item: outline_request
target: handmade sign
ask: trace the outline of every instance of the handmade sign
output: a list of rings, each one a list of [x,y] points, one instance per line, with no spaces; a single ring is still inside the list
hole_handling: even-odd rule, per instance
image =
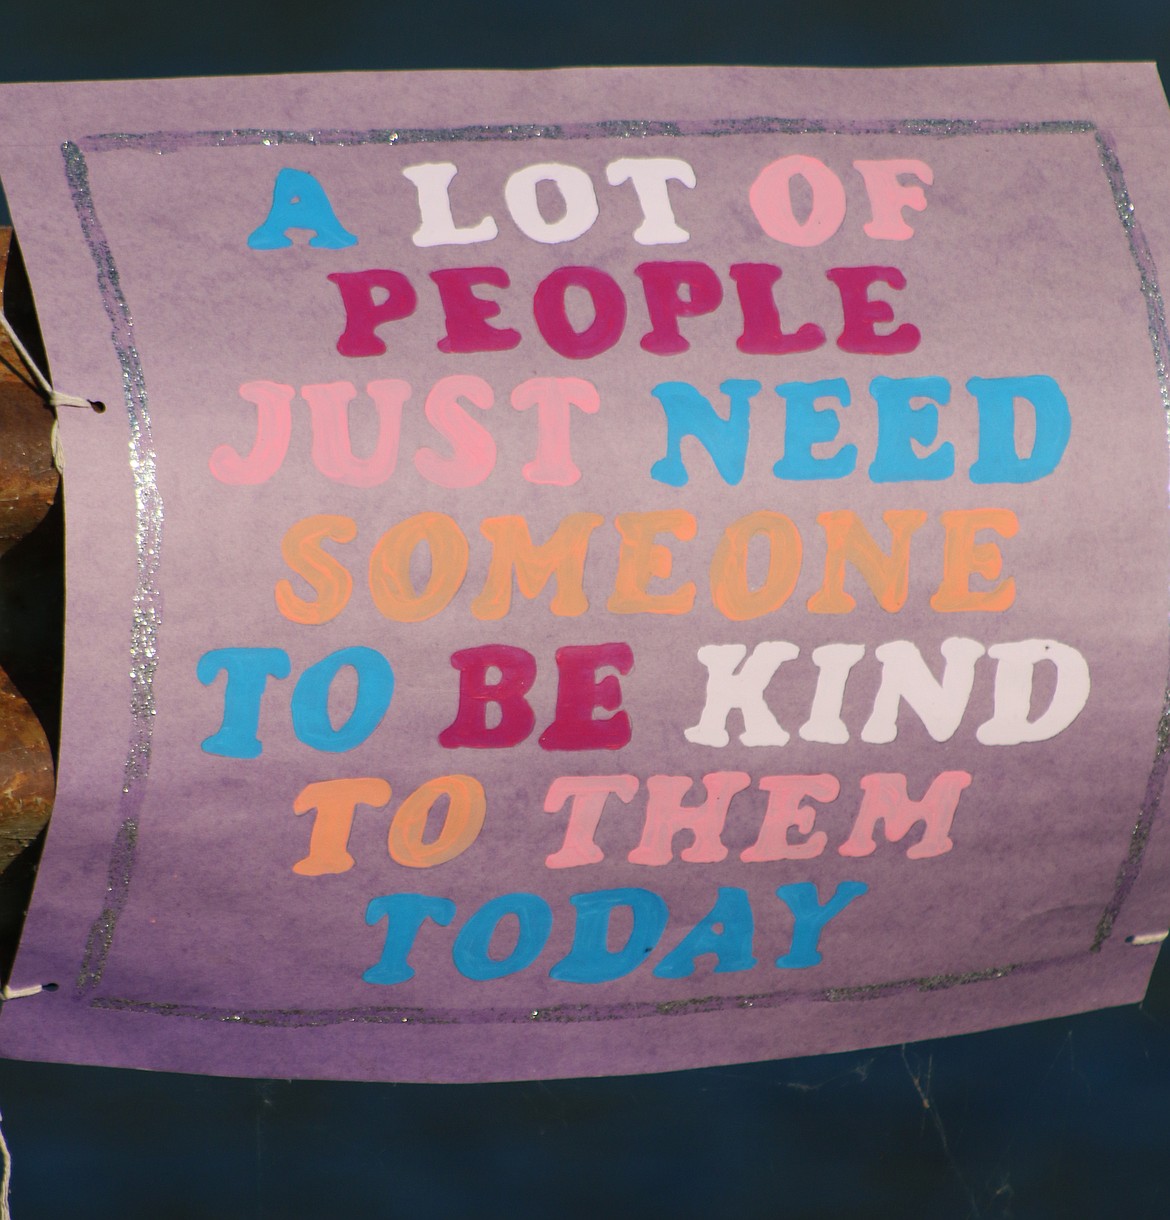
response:
[[[0,1047],[6,1055],[218,1073],[395,1080],[473,1080],[660,1070],[819,1052],[978,1029],[1140,999],[1170,910],[1170,841],[1159,821],[1167,732],[1167,332],[1160,271],[1170,264],[1170,116],[1150,65],[869,72],[707,69],[392,75],[14,86],[0,90],[1,167],[57,386],[108,405],[61,419],[68,525],[68,616],[59,798],[13,984],[58,986],[4,1005]]]

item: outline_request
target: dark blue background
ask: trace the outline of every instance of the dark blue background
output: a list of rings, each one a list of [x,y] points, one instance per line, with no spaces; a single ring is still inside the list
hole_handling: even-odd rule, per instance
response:
[[[844,1055],[648,1077],[485,1086],[402,1086],[241,1081],[0,1062],[0,1108],[14,1163],[12,1198],[15,1220],[70,1217],[248,1218],[343,1217],[596,1217],[971,1218],[1163,1220],[1170,1215],[1170,971],[1164,961],[1145,1005],[984,1034]],[[871,66],[1092,59],[1154,59],[1170,70],[1170,4],[1165,0],[942,3],[937,0],[806,0],[800,5],[756,0],[610,0],[560,5],[534,0],[447,0],[421,5],[244,0],[175,6],[138,0],[71,0],[0,13],[0,80],[33,80],[368,69],[708,63]]]

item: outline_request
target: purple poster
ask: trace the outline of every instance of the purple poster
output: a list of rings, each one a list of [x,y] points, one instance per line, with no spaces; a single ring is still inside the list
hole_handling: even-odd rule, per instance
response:
[[[1141,999],[1170,910],[1170,845],[1159,809],[1166,764],[1168,346],[1162,274],[1170,265],[1170,114],[1150,65],[875,72],[716,69],[371,75],[12,86],[0,90],[0,164],[57,386],[107,404],[105,413],[66,408],[59,425],[68,518],[66,678],[58,799],[13,984],[57,986],[3,1006],[0,1053],[20,1057],[239,1075],[453,1081],[652,1071],[807,1054],[969,1031]]]

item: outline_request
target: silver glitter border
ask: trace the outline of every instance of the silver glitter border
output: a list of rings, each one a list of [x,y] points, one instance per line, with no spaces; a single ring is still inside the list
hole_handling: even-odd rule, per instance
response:
[[[92,925],[75,984],[80,993],[99,983],[110,950],[117,922],[127,900],[137,845],[139,823],[151,762],[155,707],[153,681],[158,659],[158,633],[162,620],[162,596],[157,581],[162,541],[164,510],[156,479],[156,467],[145,378],[133,335],[133,323],[112,253],[94,208],[85,158],[77,145],[66,141],[61,147],[70,193],[86,244],[96,265],[99,292],[111,327],[111,340],[121,368],[125,408],[129,425],[129,464],[135,496],[136,587],[133,594],[129,654],[131,735],[123,767],[123,782],[119,802],[119,827],[109,861],[105,905]]]
[[[98,287],[111,327],[111,340],[122,369],[125,404],[130,425],[130,467],[135,490],[137,579],[130,632],[130,707],[133,725],[124,766],[120,828],[111,847],[105,903],[89,934],[73,994],[81,999],[99,983],[112,948],[117,923],[128,899],[136,855],[141,810],[150,769],[154,706],[153,685],[163,604],[156,579],[162,543],[163,505],[158,489],[145,379],[133,339],[133,323],[110,248],[96,215],[84,155],[131,150],[166,154],[207,147],[404,145],[464,142],[712,137],[765,134],[904,135],[945,139],[975,135],[1092,134],[1146,301],[1148,330],[1168,434],[1170,438],[1170,339],[1155,263],[1137,219],[1113,140],[1089,120],[1016,121],[931,118],[851,122],[760,116],[751,118],[707,121],[614,120],[596,123],[493,125],[446,128],[320,129],[305,131],[254,128],[189,132],[103,133],[61,145],[67,179],[84,238],[96,266]],[[1015,963],[967,972],[846,987],[616,1004],[563,1004],[540,1009],[425,1009],[379,1005],[336,1009],[235,1009],[88,995],[89,1007],[266,1027],[299,1028],[347,1024],[480,1024],[599,1021],[777,1007],[797,1001],[862,1002],[913,991],[931,992],[1059,967],[1084,959],[1078,954],[1041,961]],[[1170,680],[1168,676],[1149,781],[1111,894],[1086,952],[1098,953],[1109,937],[1139,874],[1170,763]]]

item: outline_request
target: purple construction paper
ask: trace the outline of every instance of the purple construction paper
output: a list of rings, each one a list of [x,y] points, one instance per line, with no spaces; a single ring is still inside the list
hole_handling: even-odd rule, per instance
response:
[[[0,1052],[15,1057],[236,1075],[456,1082],[654,1071],[832,1051],[975,1030],[1140,1000],[1170,913],[1170,848],[1160,814],[1167,734],[1167,333],[1160,270],[1170,264],[1170,115],[1150,64],[870,71],[727,69],[401,74],[5,86],[0,91],[0,164],[57,388],[107,403],[104,414],[62,407],[67,533],[66,672],[58,799],[12,985],[57,987],[3,1004]]]

